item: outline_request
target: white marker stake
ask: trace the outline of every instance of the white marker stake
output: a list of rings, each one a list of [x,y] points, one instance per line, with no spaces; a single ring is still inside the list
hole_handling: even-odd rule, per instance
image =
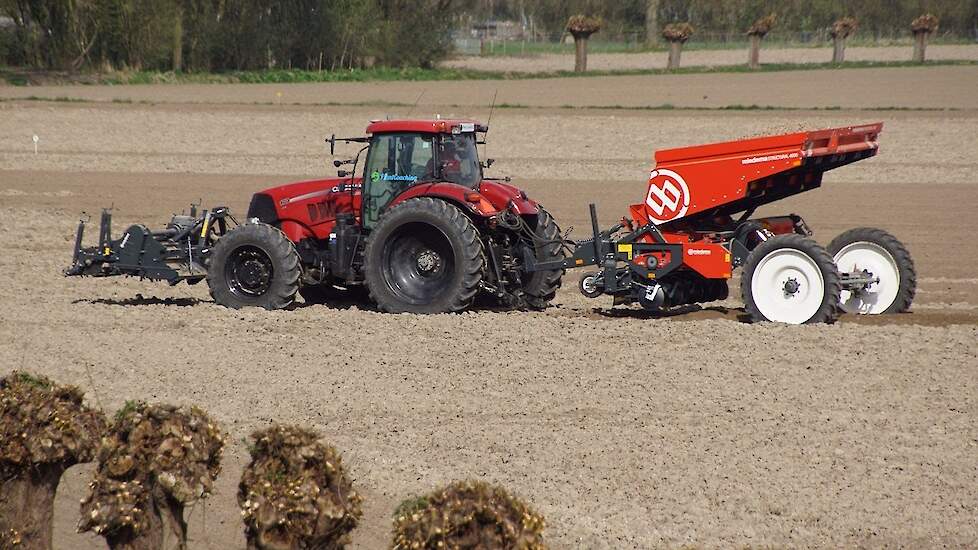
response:
[[[34,154],[37,155],[38,153],[38,146],[39,138],[36,134],[32,136],[32,140],[34,145]]]

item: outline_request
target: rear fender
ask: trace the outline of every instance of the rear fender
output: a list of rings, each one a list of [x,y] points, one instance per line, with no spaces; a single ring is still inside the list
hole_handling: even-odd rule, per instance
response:
[[[500,213],[489,200],[479,192],[466,187],[450,183],[433,183],[417,185],[410,188],[394,199],[387,208],[391,208],[408,200],[420,197],[429,197],[441,199],[458,207],[470,215],[478,217],[490,217]]]

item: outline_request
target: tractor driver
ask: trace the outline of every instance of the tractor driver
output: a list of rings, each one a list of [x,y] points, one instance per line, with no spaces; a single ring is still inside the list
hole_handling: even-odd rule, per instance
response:
[[[461,135],[443,136],[439,148],[439,162],[441,169],[441,180],[469,186],[477,183],[482,178],[478,166],[477,155],[475,151],[474,136],[462,134]]]

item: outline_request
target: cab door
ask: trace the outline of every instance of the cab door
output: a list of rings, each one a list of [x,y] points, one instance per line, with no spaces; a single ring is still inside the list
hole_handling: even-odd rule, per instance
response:
[[[434,136],[430,134],[404,133],[377,134],[372,138],[363,178],[363,224],[367,229],[375,226],[391,202],[407,189],[421,182],[429,182],[434,180],[435,169],[434,146]]]

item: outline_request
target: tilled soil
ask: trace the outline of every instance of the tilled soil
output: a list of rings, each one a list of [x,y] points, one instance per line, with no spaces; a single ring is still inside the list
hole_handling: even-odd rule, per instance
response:
[[[104,86],[0,86],[0,98],[61,98],[116,102],[165,102],[221,104],[256,103],[284,107],[293,104],[330,106],[355,104],[376,105],[375,111],[394,116],[431,115],[430,109],[450,107],[486,119],[494,98],[497,105],[517,107],[622,107],[638,109],[667,107],[718,108],[759,106],[799,109],[859,109],[874,108],[897,109],[978,109],[978,70],[973,66],[924,66],[916,67],[861,69],[829,69],[749,73],[561,77],[544,79],[294,84],[251,84],[227,86],[207,84]]]
[[[575,62],[574,54],[542,54],[521,56],[464,56],[444,62],[443,66],[489,71],[525,73],[564,71],[573,70]],[[601,71],[666,68],[669,53],[664,52],[623,53],[593,53],[588,55],[588,69]],[[785,63],[829,63],[832,59],[833,51],[832,47],[808,48],[761,48],[761,62],[774,64]],[[746,46],[741,49],[709,50],[687,50],[682,53],[682,67],[743,65],[747,63],[748,51]],[[846,61],[875,61],[879,62],[910,61],[914,47],[906,46],[867,47],[847,47],[846,52]],[[978,45],[930,45],[926,51],[929,60],[978,60]],[[519,51],[519,43],[507,44],[508,51]]]
[[[845,318],[833,325],[797,327],[743,324],[735,279],[730,300],[661,317],[584,298],[575,289],[578,273],[569,273],[554,307],[540,314],[481,310],[458,315],[380,315],[367,305],[305,306],[279,312],[228,310],[212,304],[203,285],[170,287],[129,279],[64,279],[77,216],[115,202],[117,234],[133,221],[158,226],[191,201],[223,203],[240,212],[256,189],[323,172],[320,139],[325,131],[362,131],[364,109],[345,108],[171,107],[16,103],[3,106],[0,137],[0,361],[84,387],[91,402],[113,413],[128,399],[200,405],[224,425],[230,443],[216,495],[190,512],[191,548],[243,548],[244,542],[234,494],[247,454],[243,438],[275,420],[314,426],[339,448],[358,489],[366,498],[364,524],[353,534],[355,548],[381,548],[389,542],[392,510],[402,498],[468,476],[501,483],[527,499],[549,519],[548,539],[558,548],[613,548],[675,546],[975,546],[978,542],[978,468],[978,279],[974,273],[978,245],[962,236],[976,205],[975,155],[957,145],[975,134],[975,117],[892,112],[880,158],[840,170],[823,188],[771,206],[768,213],[803,213],[823,243],[845,228],[861,225],[883,226],[903,239],[916,259],[921,284],[912,313],[893,317]],[[620,112],[529,111],[494,115],[493,156],[535,175],[517,181],[579,236],[586,226],[587,202],[597,202],[603,223],[610,223],[641,197],[650,153],[659,140],[677,144],[750,135],[781,125],[840,123],[859,113],[794,113],[633,115]],[[73,533],[91,466],[70,469],[58,494],[56,548],[105,548],[101,539]],[[568,173],[562,158],[591,157],[622,148],[616,177],[606,178],[600,164],[583,163]],[[619,125],[629,129],[666,125],[628,141],[603,135],[580,141],[572,133]],[[515,117],[562,143],[533,149]],[[44,132],[41,155],[25,155],[14,135]],[[886,163],[928,163],[928,178],[911,178]],[[957,158],[916,156],[955,150]],[[291,126],[298,145],[282,145]]]
[[[978,131],[978,109],[952,112],[908,111],[642,111],[595,109],[500,109],[493,113],[487,155],[498,161],[490,172],[497,177],[509,175],[519,179],[633,181],[640,187],[649,170],[655,150],[701,143],[879,121],[885,121],[880,156],[827,174],[826,181],[952,183],[973,182],[978,166]],[[303,177],[333,173],[324,137],[362,135],[368,120],[407,112],[374,107],[298,106],[127,105],[79,103],[15,102],[0,104],[0,164],[4,169],[288,175]],[[480,109],[447,108],[440,111],[417,111],[415,116],[471,116],[484,120],[488,113]],[[353,155],[357,148],[340,144],[337,155]],[[31,136],[39,135],[39,154],[35,154]]]

